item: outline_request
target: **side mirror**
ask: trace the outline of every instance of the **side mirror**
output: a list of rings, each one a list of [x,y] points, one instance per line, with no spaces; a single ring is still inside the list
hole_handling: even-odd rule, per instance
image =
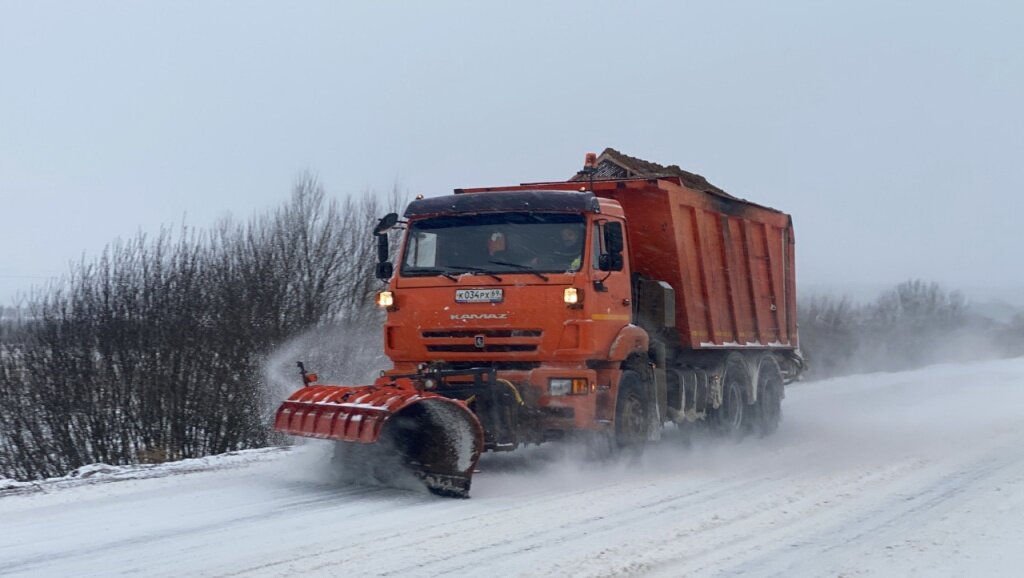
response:
[[[600,255],[598,261],[598,266],[601,271],[621,271],[624,266],[624,260],[622,254],[624,247],[624,238],[622,224],[618,222],[608,222],[603,226],[604,236],[604,242],[606,253]]]
[[[387,231],[393,227],[398,221],[398,217],[397,213],[389,213],[380,219],[373,232],[377,240],[378,260],[378,264],[376,268],[376,278],[386,281],[391,278],[393,271],[393,265],[389,261],[389,251],[390,249]]]
[[[622,224],[618,222],[609,222],[604,227],[605,246],[608,253],[617,254],[623,253],[624,245],[624,238]]]
[[[398,222],[398,213],[390,213],[379,219],[378,223],[373,230],[373,234],[378,236],[384,234]]]
[[[389,240],[387,234],[377,235],[378,262],[387,262],[389,259]]]
[[[377,279],[386,280],[390,279],[393,273],[393,266],[389,261],[389,241],[387,233],[376,235],[378,247],[378,264],[376,270]]]

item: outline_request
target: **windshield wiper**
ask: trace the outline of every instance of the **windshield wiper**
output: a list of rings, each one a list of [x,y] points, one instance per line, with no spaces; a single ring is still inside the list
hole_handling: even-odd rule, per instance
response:
[[[502,278],[492,272],[485,270],[485,269],[473,266],[457,265],[448,265],[448,269],[458,269],[474,273],[478,273],[490,276],[501,283]]]
[[[426,274],[431,274],[444,276],[454,282],[457,282],[458,279],[445,270],[437,268],[417,268],[406,271],[406,273],[417,274],[423,273]]]
[[[536,271],[530,267],[525,265],[505,261],[491,260],[490,259],[489,263],[498,265],[507,266],[519,269],[537,276],[547,283],[548,277]]]

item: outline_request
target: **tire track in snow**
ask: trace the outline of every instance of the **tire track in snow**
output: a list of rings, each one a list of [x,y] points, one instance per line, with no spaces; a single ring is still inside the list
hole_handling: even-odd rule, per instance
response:
[[[828,482],[804,476],[766,475],[758,480],[759,495],[730,496],[735,499],[711,502],[688,518],[675,516],[664,519],[647,520],[643,531],[620,543],[557,564],[546,574],[555,576],[575,568],[575,575],[606,576],[661,573],[673,576],[684,574],[707,572],[720,558],[728,559],[758,547],[758,542],[771,541],[769,533],[781,523],[784,528],[791,520],[800,520],[821,510],[827,504],[873,484],[883,484],[913,464],[903,464],[864,472],[857,476],[832,476]]]
[[[1024,470],[1024,458],[1018,453],[1022,440],[1018,440],[989,453],[983,458],[958,464],[952,470],[948,464],[940,463],[930,467],[930,480],[923,485],[919,479],[910,481],[865,509],[856,510],[854,515],[837,520],[831,519],[809,539],[788,543],[782,551],[750,560],[722,574],[739,575],[751,575],[761,568],[772,568],[770,576],[791,576],[797,573],[806,574],[826,570],[813,563],[818,560],[834,560],[839,550],[852,543],[865,544],[864,548],[886,549],[885,543],[893,541],[893,534],[909,533],[935,519],[939,512],[955,509],[965,503],[961,499],[976,492],[979,486],[1004,478],[1007,474],[1018,475]],[[798,549],[802,551],[798,558],[792,553]],[[1018,456],[1008,462],[1006,456]],[[814,552],[809,556],[806,549],[810,549]]]
[[[632,574],[675,576],[692,573],[722,576],[772,576],[817,575],[835,573],[838,554],[854,543],[871,543],[878,532],[912,527],[934,517],[936,508],[956,503],[953,498],[972,491],[976,485],[991,480],[1004,471],[1019,472],[1024,461],[1005,463],[1005,452],[1020,445],[1019,441],[995,453],[995,457],[957,464],[951,476],[949,462],[934,463],[918,459],[903,464],[865,472],[856,483],[816,487],[813,481],[799,500],[786,499],[788,491],[784,489],[779,498],[742,506],[741,510],[755,515],[715,513],[714,519],[727,518],[709,532],[707,526],[686,535],[703,543],[697,548],[688,548],[677,532],[672,540],[657,539],[646,543],[629,544],[598,558],[608,558],[610,570],[592,574],[599,577]],[[647,552],[639,561],[616,565],[614,561],[630,560],[630,550]],[[785,507],[790,521],[779,518],[777,511]],[[683,552],[672,553],[675,542],[683,546]],[[577,567],[587,564],[585,559],[577,562]]]
[[[943,564],[958,561],[942,548],[949,543],[965,552],[967,573],[992,574],[1024,566],[1022,515],[1024,483],[1024,360],[931,369],[897,375],[864,376],[793,388],[784,427],[769,440],[749,440],[736,446],[695,445],[690,451],[656,444],[634,470],[591,468],[556,459],[497,461],[476,479],[473,500],[451,501],[408,492],[325,483],[320,466],[287,458],[242,469],[195,473],[172,478],[70,488],[0,499],[0,573],[103,576],[142,572],[152,576],[346,574],[592,576],[629,575],[834,575],[838,572],[892,574],[897,566],[926,575],[953,573]]]
[[[316,548],[316,554],[294,555],[272,562],[246,567],[236,574],[250,574],[288,566],[288,573],[299,571],[316,571],[339,566],[337,561],[320,564],[313,559],[329,558],[342,553],[347,554],[341,567],[357,567],[362,572],[385,576],[410,572],[431,574],[469,572],[481,564],[492,567],[504,560],[515,559],[523,552],[543,549],[546,544],[579,534],[575,529],[586,528],[586,534],[614,532],[649,517],[680,511],[680,504],[698,507],[703,503],[750,491],[764,480],[753,475],[756,467],[730,477],[705,479],[683,478],[683,493],[665,496],[665,479],[679,481],[678,474],[660,474],[660,482],[649,482],[645,472],[639,470],[627,479],[581,489],[577,492],[521,496],[518,503],[493,509],[487,500],[464,502],[466,511],[478,511],[476,506],[486,504],[487,508],[477,514],[416,528],[414,536],[371,533],[358,541],[350,541],[340,547]],[[411,562],[395,567],[376,553],[385,542],[388,548],[403,551]],[[554,527],[545,527],[528,520],[550,520],[552,506],[564,512],[585,512],[562,520]],[[790,458],[803,459],[816,449],[814,445],[802,443],[790,449]],[[672,457],[684,459],[690,455],[688,451],[677,448],[668,452]],[[728,451],[736,449],[731,443],[721,449]],[[608,511],[608,503],[615,503],[615,511]],[[526,520],[512,527],[510,520]],[[442,505],[447,511],[450,501]],[[623,493],[629,497],[623,502]]]
[[[221,533],[232,528],[279,518],[287,518],[307,512],[321,513],[325,507],[352,503],[361,504],[361,511],[349,511],[348,516],[374,516],[377,508],[367,500],[377,494],[388,494],[394,491],[382,488],[358,487],[340,491],[337,487],[326,486],[323,490],[313,494],[298,494],[273,510],[228,517],[213,522],[192,524],[143,533],[129,538],[119,537],[116,542],[106,542],[58,551],[51,551],[18,559],[7,559],[0,562],[0,575],[31,571],[62,560],[71,560],[89,557],[99,553],[116,555],[117,551],[131,551],[142,546],[174,541],[184,535]]]

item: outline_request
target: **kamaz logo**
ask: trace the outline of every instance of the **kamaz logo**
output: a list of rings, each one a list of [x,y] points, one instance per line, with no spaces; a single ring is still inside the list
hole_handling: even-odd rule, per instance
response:
[[[507,313],[486,313],[482,314],[454,314],[450,315],[450,319],[455,321],[478,320],[500,320],[507,319],[509,314]]]

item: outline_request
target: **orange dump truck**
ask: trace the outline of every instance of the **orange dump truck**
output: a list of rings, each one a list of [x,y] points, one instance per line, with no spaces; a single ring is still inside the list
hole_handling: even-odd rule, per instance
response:
[[[608,149],[599,156],[588,155],[586,167],[570,181],[458,190],[453,195],[416,199],[407,208],[402,222],[392,213],[376,228],[381,259],[376,272],[389,286],[378,295],[378,304],[387,310],[383,346],[393,365],[371,386],[322,385],[304,372],[305,386],[280,406],[274,426],[283,433],[339,440],[342,446],[373,446],[403,463],[436,494],[466,496],[481,451],[509,451],[526,444],[581,437],[603,444],[612,451],[640,448],[667,423],[705,422],[723,435],[770,434],[779,424],[785,384],[798,377],[803,367],[797,338],[793,230],[789,215],[733,197],[692,173],[635,159]],[[387,251],[389,229],[405,229],[400,252],[393,264]]]

